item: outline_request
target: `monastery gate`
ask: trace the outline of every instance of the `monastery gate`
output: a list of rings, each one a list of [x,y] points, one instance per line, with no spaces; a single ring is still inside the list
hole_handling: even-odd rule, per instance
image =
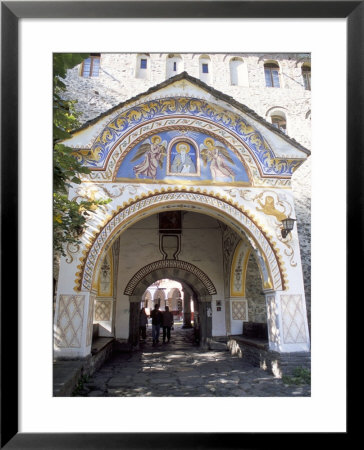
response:
[[[112,337],[138,347],[138,318],[142,297],[148,286],[158,280],[168,278],[182,282],[188,299],[193,299],[198,320],[201,346],[208,348],[213,337],[242,334],[248,324],[262,323],[266,325],[270,350],[281,353],[310,351],[310,346],[299,244],[296,227],[286,237],[282,237],[282,220],[295,217],[291,183],[292,172],[309,156],[309,151],[244,106],[186,74],[182,73],[107,112],[75,132],[66,144],[74,149],[74,156],[91,170],[80,185],[73,185],[69,193],[71,199],[111,199],[110,203],[97,209],[89,218],[79,244],[67,247],[67,255],[61,260],[57,291],[54,327],[54,358],[84,358],[91,352],[94,323],[99,325],[99,335]]]

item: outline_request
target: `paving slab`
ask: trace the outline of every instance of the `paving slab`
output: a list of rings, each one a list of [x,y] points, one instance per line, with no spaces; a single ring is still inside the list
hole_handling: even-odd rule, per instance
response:
[[[152,346],[151,331],[138,351],[131,354],[116,353],[90,378],[79,396],[96,397],[104,396],[111,397],[252,397],[309,397],[311,393],[310,385],[289,385],[259,368],[252,365],[240,358],[234,357],[221,346],[213,351],[203,351],[193,343],[193,330],[183,329],[175,327],[172,344]]]

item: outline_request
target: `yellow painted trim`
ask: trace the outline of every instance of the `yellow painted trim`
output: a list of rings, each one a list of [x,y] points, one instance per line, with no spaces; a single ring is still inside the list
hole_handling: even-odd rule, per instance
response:
[[[241,187],[247,187],[245,186],[251,187],[251,183],[242,181],[240,182],[222,182],[210,180],[172,180],[168,179],[158,180],[137,178],[115,178],[115,182],[129,183],[136,184],[162,184],[181,185],[196,186],[200,185],[207,186],[221,186],[228,187],[232,186]]]
[[[264,282],[264,277],[261,266],[258,260],[257,263],[261,278],[262,282],[263,290],[268,289],[272,289],[273,287],[272,279],[268,264],[267,263],[266,258],[264,252],[263,253],[260,249],[261,256],[263,257],[265,266],[266,266],[268,273],[268,281]]]
[[[246,293],[246,279],[247,269],[249,258],[251,253],[251,249],[248,249],[247,254],[246,252],[245,258],[243,264],[242,277],[242,281],[243,289],[242,288],[243,295],[241,296],[245,297]]]
[[[234,253],[233,260],[231,268],[230,281],[230,297],[245,297],[246,287],[246,276],[247,268],[249,257],[251,253],[251,249],[247,247],[247,250],[243,258],[242,269],[241,274],[242,272],[242,280],[241,287],[240,291],[234,291],[234,273],[236,268],[237,258],[240,251],[241,246],[243,245],[244,241],[240,241],[240,242],[236,248]]]

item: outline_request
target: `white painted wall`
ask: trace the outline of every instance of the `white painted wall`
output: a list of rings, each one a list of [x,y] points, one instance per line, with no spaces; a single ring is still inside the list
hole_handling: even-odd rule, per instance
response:
[[[119,268],[117,284],[117,298],[115,324],[116,338],[127,339],[129,332],[129,297],[123,294],[126,285],[137,271],[151,262],[162,259],[162,255],[159,250],[158,216],[155,215],[140,221],[125,231],[120,237],[120,245]],[[216,287],[217,293],[214,299],[223,299],[223,278],[222,255],[221,230],[216,220],[201,214],[186,212],[183,217],[182,249],[178,259],[194,264],[210,278]],[[225,335],[225,316],[224,307],[218,314],[214,306],[212,320],[213,324],[212,335]]]

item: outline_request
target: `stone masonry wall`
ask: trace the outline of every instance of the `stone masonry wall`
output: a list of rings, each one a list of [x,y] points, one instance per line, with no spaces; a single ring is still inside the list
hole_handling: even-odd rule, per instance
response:
[[[248,262],[246,278],[246,296],[248,304],[248,316],[249,322],[267,323],[267,318],[266,305],[265,296],[262,291],[262,283],[260,274],[258,266],[255,259],[253,255],[250,255]]]
[[[299,238],[304,284],[307,312],[309,329],[311,329],[311,157],[309,157],[293,175],[292,180],[292,188],[294,197],[295,209],[297,221],[297,229]]]
[[[311,92],[304,89],[300,64],[308,59],[308,55],[296,54],[263,55],[257,54],[240,54],[247,67],[249,86],[231,86],[230,76],[229,61],[234,55],[217,54],[210,54],[211,86],[251,108],[262,117],[267,119],[270,111],[274,108],[285,113],[287,120],[287,134],[305,146],[310,148],[310,130]],[[167,76],[167,54],[151,54],[147,56],[150,69],[148,77],[143,79],[136,76],[137,70],[137,54],[101,54],[100,72],[98,77],[85,78],[80,75],[80,66],[76,67],[68,71],[66,83],[67,87],[67,97],[78,100],[77,109],[82,113],[81,122],[93,119],[110,108],[166,80]],[[265,86],[264,65],[265,60],[276,60],[280,67],[280,88],[270,88]],[[182,68],[195,78],[199,78],[199,54],[182,54],[183,64]]]
[[[310,150],[311,143],[311,91],[304,88],[301,66],[304,62],[310,62],[310,54],[250,54],[212,54],[206,55],[209,62],[209,85],[249,107],[266,120],[270,121],[269,114],[274,110],[285,114],[287,121],[287,134]],[[148,69],[146,78],[137,78],[138,55],[129,53],[117,54],[106,54],[101,54],[100,72],[98,77],[85,78],[80,75],[80,66],[69,70],[66,81],[67,89],[65,97],[78,100],[76,109],[82,113],[80,120],[83,123],[96,117],[122,102],[137,95],[162,82],[167,79],[168,54],[156,53],[146,54],[142,57],[148,59]],[[297,224],[300,242],[309,325],[311,305],[310,288],[311,283],[310,270],[310,201],[311,195],[310,182],[311,167],[309,158],[296,172],[292,178],[292,185],[295,201]],[[247,75],[243,86],[232,85],[230,78],[230,60],[234,57],[240,57],[243,61]],[[196,78],[200,78],[200,54],[180,54],[182,62],[180,70]],[[268,61],[276,61],[280,68],[280,88],[265,87],[264,64]],[[201,81],[205,81],[201,75]]]

